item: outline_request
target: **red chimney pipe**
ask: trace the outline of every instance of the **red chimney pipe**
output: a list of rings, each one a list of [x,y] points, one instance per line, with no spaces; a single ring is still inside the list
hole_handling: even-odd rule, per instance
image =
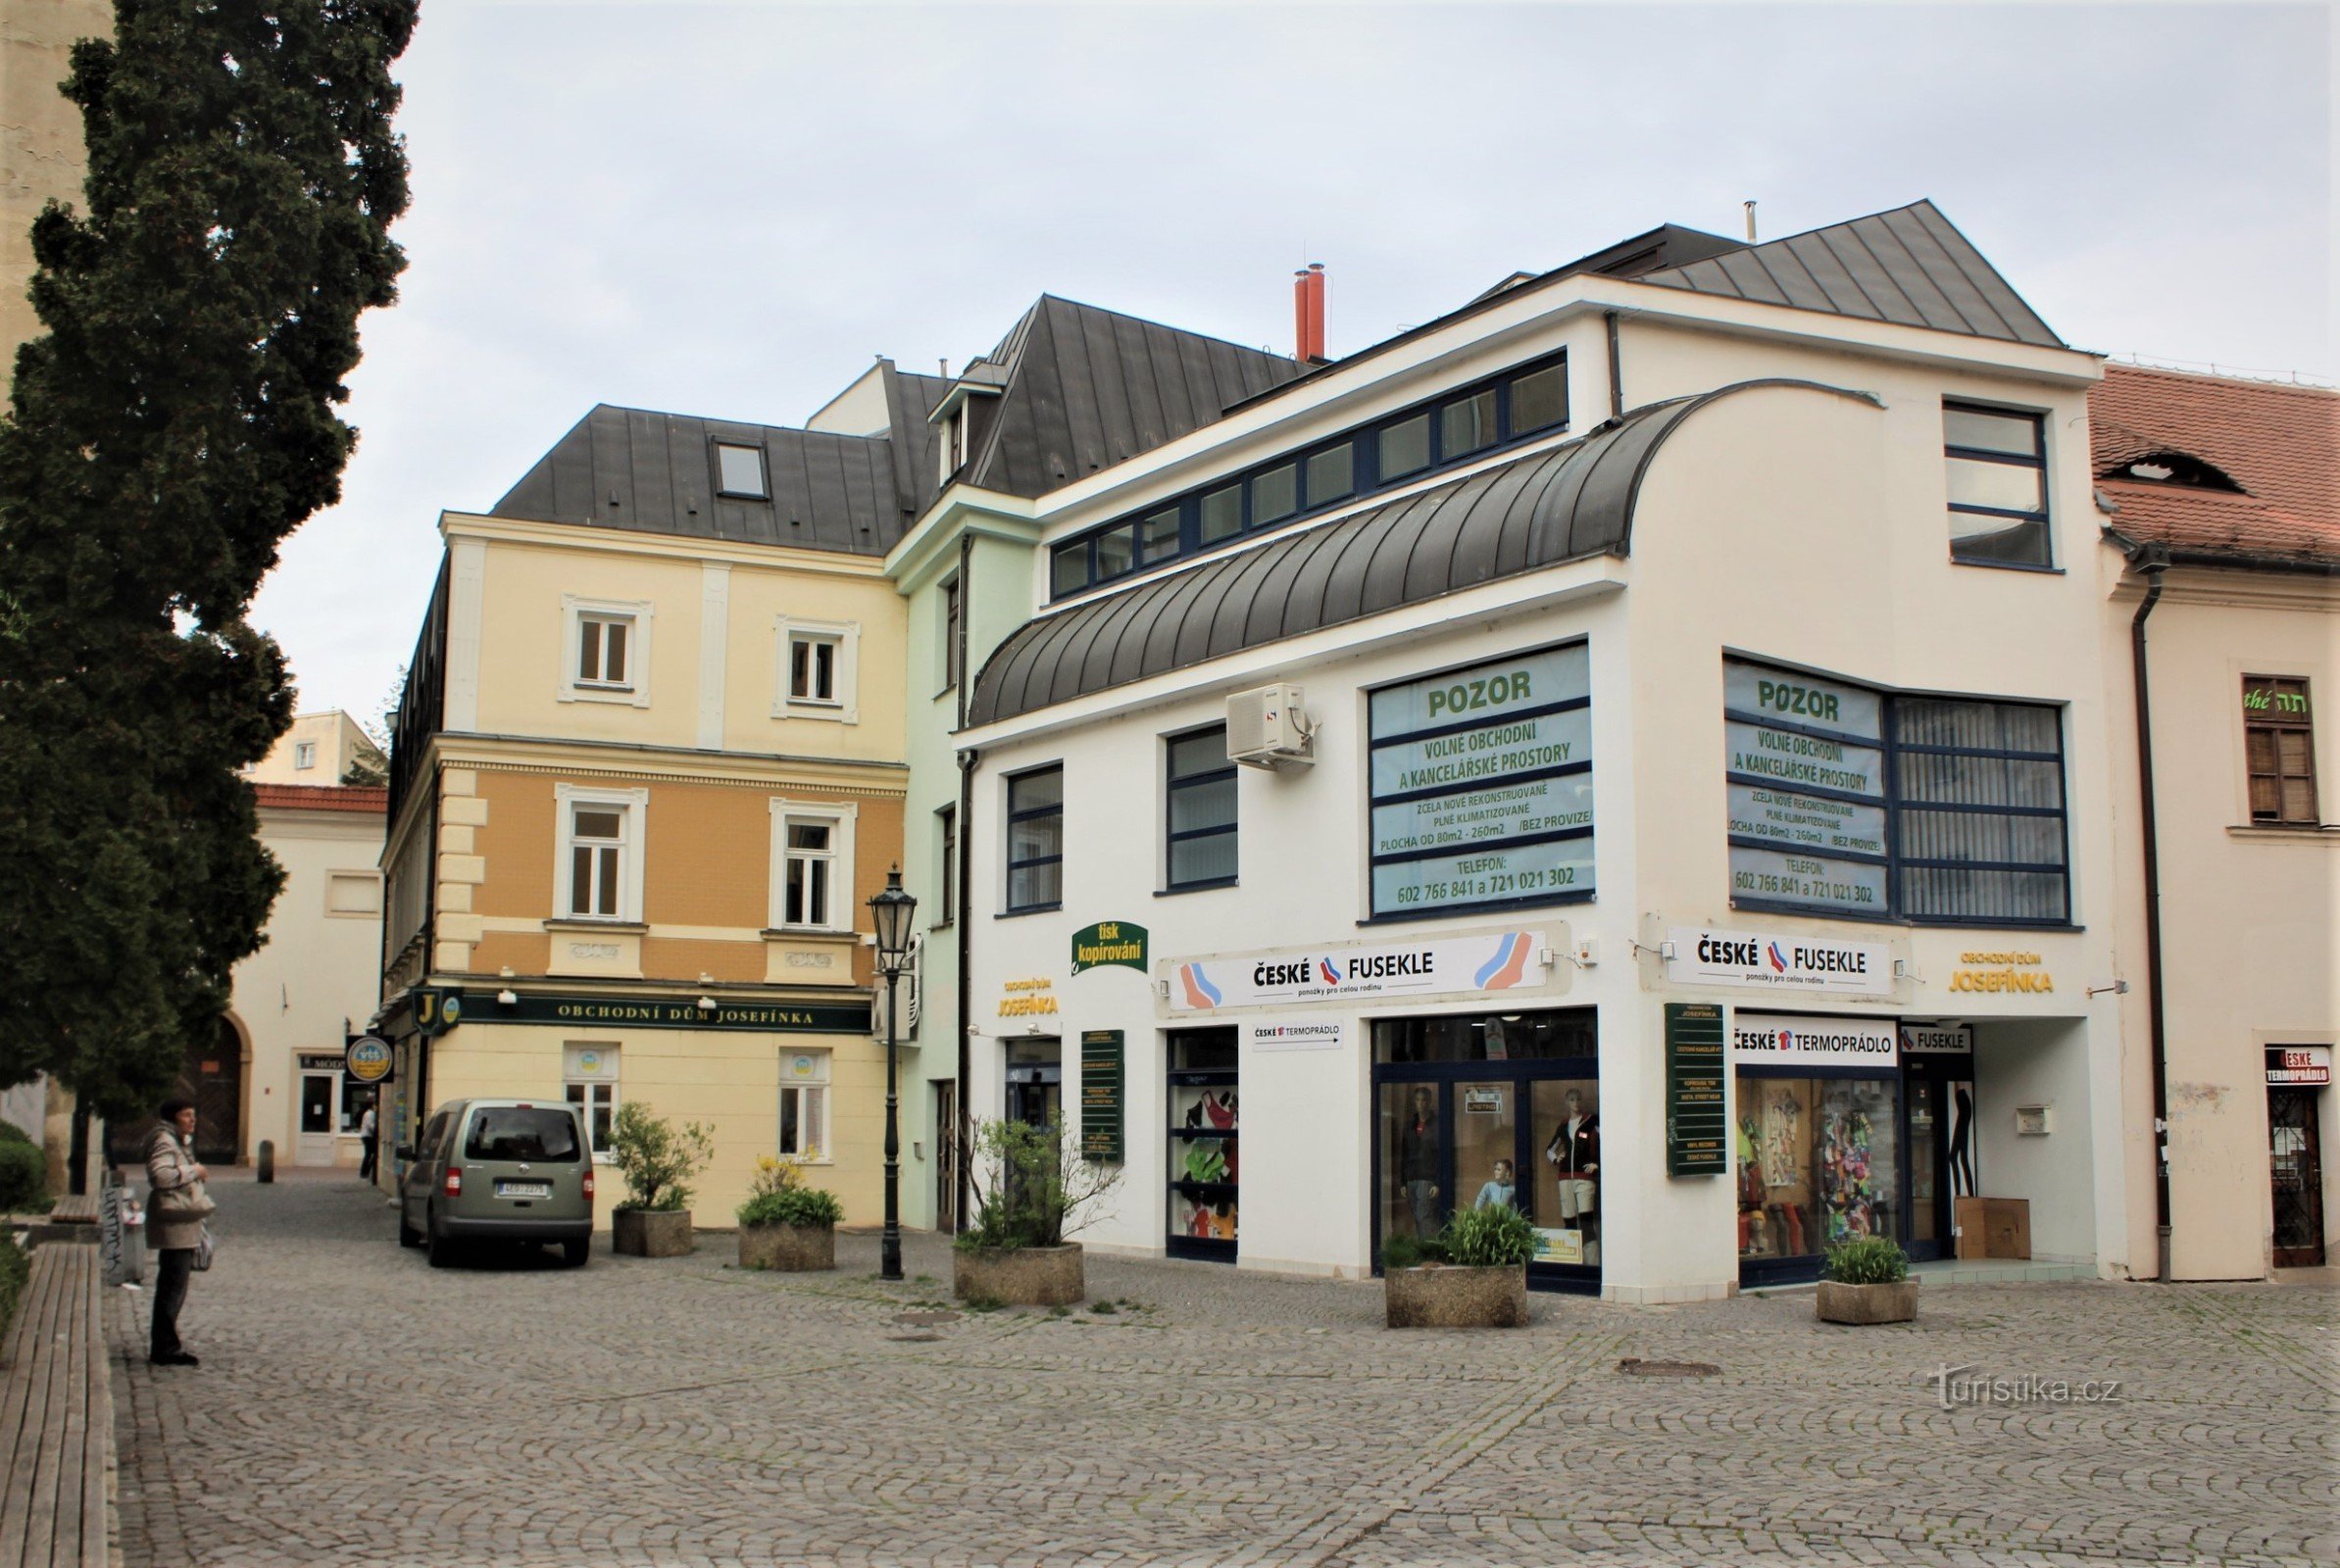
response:
[[[1294,274],[1296,357],[1302,364],[1317,365],[1327,363],[1324,350],[1325,315],[1325,277],[1323,264],[1317,263]]]

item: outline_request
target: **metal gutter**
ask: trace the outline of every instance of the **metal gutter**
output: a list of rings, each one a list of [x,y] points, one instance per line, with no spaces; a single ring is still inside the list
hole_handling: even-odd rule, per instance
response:
[[[969,879],[971,863],[971,818],[974,776],[980,763],[980,752],[969,748],[958,755],[961,777],[957,829],[958,869],[956,909],[958,969],[956,980],[957,1005],[957,1140],[955,1217],[957,1228],[964,1232],[969,1226],[968,1200],[971,1193],[971,1126],[969,1087],[971,1059],[969,1017],[971,1005],[971,901]],[[963,669],[962,691],[968,678]]]
[[[2164,1284],[2171,1281],[2171,1208],[2169,1175],[2167,1076],[2158,832],[2151,729],[2146,622],[2164,590],[2163,575],[2169,564],[2166,552],[2155,546],[2138,546],[2130,555],[2132,568],[2144,575],[2149,587],[2132,620],[2131,636],[2145,881],[2149,1027],[2156,1163],[2157,1279]]]

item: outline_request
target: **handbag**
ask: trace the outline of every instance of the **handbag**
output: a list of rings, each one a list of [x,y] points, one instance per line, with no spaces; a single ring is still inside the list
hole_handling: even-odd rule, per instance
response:
[[[195,1272],[207,1271],[212,1267],[216,1250],[215,1239],[206,1225],[201,1234],[193,1254],[192,1267]]]
[[[210,1199],[203,1182],[199,1181],[177,1187],[150,1191],[149,1209],[166,1220],[206,1219],[217,1211],[217,1201]]]

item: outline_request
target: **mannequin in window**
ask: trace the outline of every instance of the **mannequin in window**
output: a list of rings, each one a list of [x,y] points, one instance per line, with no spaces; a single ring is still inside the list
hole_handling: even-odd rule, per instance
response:
[[[1438,1113],[1431,1089],[1419,1087],[1412,1094],[1412,1108],[1399,1126],[1399,1175],[1406,1188],[1416,1236],[1426,1240],[1440,1230],[1438,1179],[1440,1159]]]
[[[1955,1086],[1953,1122],[1950,1141],[1949,1159],[1954,1197],[1977,1197],[1976,1179],[1970,1145],[1974,1105],[1969,1084],[1961,1083]]]
[[[1493,1206],[1517,1207],[1517,1188],[1514,1165],[1511,1160],[1498,1158],[1493,1163],[1491,1178],[1479,1189],[1473,1203],[1475,1208],[1485,1208]]]
[[[1597,1175],[1599,1167],[1599,1135],[1597,1111],[1587,1105],[1582,1089],[1569,1088],[1564,1098],[1566,1113],[1545,1149],[1545,1159],[1554,1167],[1559,1191],[1560,1211],[1563,1228],[1575,1228],[1579,1220],[1594,1215],[1597,1205]]]

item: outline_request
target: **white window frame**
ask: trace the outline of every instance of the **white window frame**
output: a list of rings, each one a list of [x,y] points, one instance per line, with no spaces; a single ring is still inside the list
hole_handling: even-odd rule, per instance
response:
[[[653,607],[650,601],[614,601],[565,594],[562,599],[564,623],[563,656],[558,696],[562,702],[589,701],[640,707],[649,706]],[[577,675],[582,645],[581,628],[587,615],[600,619],[629,619],[627,678],[623,684],[583,682]]]
[[[768,911],[769,929],[845,933],[855,931],[855,833],[859,808],[851,804],[798,801],[775,797],[771,799],[771,850]],[[821,924],[785,923],[788,824],[792,821],[821,823],[831,827],[830,858],[831,869],[829,921]]]
[[[832,1138],[834,1095],[832,1085],[833,1053],[827,1049],[808,1050],[782,1048],[779,1060],[779,1085],[774,1106],[774,1151],[784,1157],[800,1158],[811,1164],[834,1165],[834,1147]],[[809,1090],[818,1092],[817,1114],[807,1117],[800,1098],[798,1108],[799,1150],[789,1150],[780,1137],[786,1122],[786,1105],[791,1096],[801,1096]],[[815,1058],[811,1076],[797,1079],[792,1072],[792,1059],[800,1055]],[[802,1152],[807,1145],[814,1151],[809,1156]]]
[[[858,724],[858,648],[861,632],[860,623],[819,620],[783,614],[775,616],[776,644],[776,674],[772,713],[775,718],[816,718]],[[799,636],[831,639],[837,646],[835,700],[829,701],[796,699],[791,696],[792,645]]]
[[[626,924],[641,924],[648,790],[596,788],[563,783],[556,785],[556,920]],[[622,858],[620,880],[621,910],[611,915],[589,915],[573,913],[573,816],[578,807],[614,808],[622,812]]]
[[[621,1089],[623,1061],[621,1044],[613,1042],[573,1041],[564,1043],[563,1103],[575,1103],[567,1098],[571,1087],[582,1087],[585,1091],[582,1102],[577,1104],[582,1120],[582,1128],[596,1164],[614,1163],[614,1153],[593,1141],[593,1116],[597,1090],[605,1091],[614,1133],[616,1115],[623,1101]],[[575,1053],[586,1050],[607,1054],[617,1060],[617,1071],[609,1076],[589,1077],[577,1073],[573,1065]]]
[[[317,744],[313,741],[299,741],[294,744],[293,753],[293,765],[296,770],[306,770],[316,767]]]

